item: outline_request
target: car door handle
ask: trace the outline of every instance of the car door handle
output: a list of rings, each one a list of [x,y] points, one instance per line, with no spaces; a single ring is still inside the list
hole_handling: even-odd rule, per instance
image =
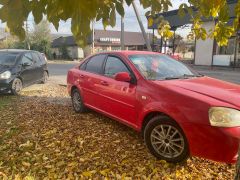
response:
[[[101,85],[106,86],[110,85],[105,81],[101,81]]]

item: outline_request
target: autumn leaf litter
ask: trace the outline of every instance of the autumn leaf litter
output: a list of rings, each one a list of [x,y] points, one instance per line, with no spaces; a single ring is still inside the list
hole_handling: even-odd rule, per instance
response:
[[[234,165],[228,165],[193,157],[189,159],[184,163],[175,165],[160,160],[156,160],[148,151],[143,142],[141,135],[133,130],[117,122],[95,112],[91,111],[84,114],[76,114],[72,109],[71,102],[66,90],[66,87],[52,84],[36,85],[23,91],[21,96],[14,99],[11,104],[0,110],[1,116],[0,127],[0,179],[59,179],[102,179],[106,178],[111,179],[233,179],[234,173]]]

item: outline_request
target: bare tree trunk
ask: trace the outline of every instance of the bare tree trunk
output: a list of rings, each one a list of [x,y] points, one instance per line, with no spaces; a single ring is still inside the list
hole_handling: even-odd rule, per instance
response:
[[[240,147],[239,145],[238,158],[236,166],[236,173],[235,180],[240,180]]]

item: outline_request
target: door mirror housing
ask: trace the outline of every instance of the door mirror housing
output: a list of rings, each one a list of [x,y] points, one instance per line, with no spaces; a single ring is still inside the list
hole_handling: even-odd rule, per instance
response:
[[[120,72],[115,75],[115,80],[125,82],[131,82],[132,79],[130,75],[128,74],[130,73],[124,72]]]
[[[26,62],[22,64],[23,67],[27,67],[33,65],[31,64]]]

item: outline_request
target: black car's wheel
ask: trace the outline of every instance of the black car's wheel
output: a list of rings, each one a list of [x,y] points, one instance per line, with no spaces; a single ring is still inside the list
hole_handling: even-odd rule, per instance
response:
[[[42,83],[44,84],[47,83],[49,76],[47,71],[44,71]]]
[[[72,102],[73,107],[75,112],[80,113],[82,113],[86,111],[86,108],[83,102],[83,100],[80,93],[77,89],[74,89],[72,92],[71,96]]]
[[[174,121],[167,117],[163,116],[157,116],[152,118],[146,126],[144,132],[144,139],[147,146],[150,151],[153,155],[159,159],[165,160],[169,162],[175,163],[184,161],[189,156],[189,152],[188,143],[186,138],[182,130],[175,121]]]
[[[21,79],[17,78],[15,78],[12,83],[12,87],[11,90],[12,94],[16,95],[20,95],[19,94],[21,91],[23,87],[23,85]]]

